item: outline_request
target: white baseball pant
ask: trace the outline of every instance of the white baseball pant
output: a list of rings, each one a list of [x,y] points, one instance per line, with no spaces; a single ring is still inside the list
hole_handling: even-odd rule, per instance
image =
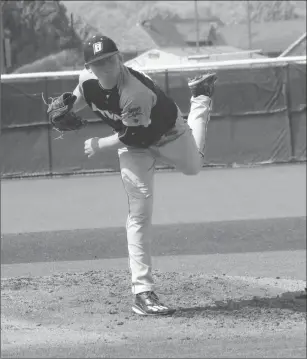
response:
[[[132,293],[137,294],[146,291],[150,291],[154,290],[154,284],[152,276],[152,267],[150,249],[152,234],[153,186],[154,171],[156,159],[159,158],[170,165],[175,166],[177,170],[187,175],[194,175],[198,174],[202,166],[202,154],[205,144],[207,124],[209,120],[210,112],[211,99],[205,96],[199,96],[195,98],[192,96],[190,112],[187,121],[184,120],[180,112],[176,122],[175,129],[161,139],[158,144],[147,149],[131,147],[122,148],[118,151],[123,184],[128,198],[129,212],[126,225],[130,269],[132,278]]]

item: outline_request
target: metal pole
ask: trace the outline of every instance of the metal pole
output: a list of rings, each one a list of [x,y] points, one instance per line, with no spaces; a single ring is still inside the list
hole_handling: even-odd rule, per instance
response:
[[[0,65],[1,67],[0,72],[1,74],[5,74],[6,72],[5,63],[4,44],[4,36],[3,17],[3,12],[2,14],[4,4],[3,3],[1,0],[0,7],[0,43],[1,41],[0,48],[0,57],[1,55],[0,61]],[[1,134],[2,124],[1,117],[0,115],[0,136]]]
[[[199,52],[199,20],[198,15],[197,0],[194,0],[194,4],[195,18],[196,35],[196,40],[197,52]]]
[[[295,159],[294,146],[295,146],[294,142],[292,124],[292,101],[291,97],[290,80],[290,65],[289,62],[286,66],[281,69],[283,77],[283,95],[285,99],[287,116],[286,117],[287,124],[288,130],[288,142],[290,158],[289,160],[291,161]]]
[[[247,18],[248,34],[248,47],[250,51],[252,48],[252,41],[251,26],[250,9],[250,7],[249,0],[246,1],[247,7]]]
[[[5,2],[1,1],[0,6],[0,38],[1,42],[0,46],[1,58],[1,74],[5,74],[6,72],[6,60],[4,50],[4,36],[3,17],[3,11],[4,3]]]
[[[168,70],[165,70],[165,91],[168,96],[170,95],[169,80],[169,75]]]
[[[288,56],[289,53],[298,46],[304,41],[306,41],[307,33],[305,32],[302,36],[287,48],[283,53],[278,56],[279,57],[284,57]]]
[[[48,140],[47,144],[48,148],[48,154],[49,170],[49,174],[52,178],[53,176],[53,157],[52,138],[52,131],[51,127],[49,123],[49,119],[43,103],[42,101],[42,107],[45,114],[47,131],[47,136]],[[44,78],[44,98],[47,99],[48,99],[48,78]]]

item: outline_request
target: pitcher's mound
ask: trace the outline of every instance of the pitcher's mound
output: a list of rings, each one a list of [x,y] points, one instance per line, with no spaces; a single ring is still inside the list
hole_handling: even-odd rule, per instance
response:
[[[280,357],[293,355],[297,357],[306,357],[306,295],[305,290],[306,282],[298,280],[225,276],[209,276],[201,273],[153,272],[161,301],[178,309],[172,317],[140,317],[131,312],[130,272],[121,270],[110,271],[90,271],[82,273],[64,273],[46,277],[23,277],[2,279],[2,302],[2,357],[111,357],[183,357],[234,356],[257,357],[266,356]]]

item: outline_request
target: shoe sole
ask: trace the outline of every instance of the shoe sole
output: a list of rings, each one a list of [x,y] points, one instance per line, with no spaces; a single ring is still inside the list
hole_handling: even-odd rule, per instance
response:
[[[176,310],[175,309],[171,309],[167,311],[163,312],[149,313],[144,312],[142,309],[136,306],[132,306],[132,311],[137,314],[139,315],[148,316],[164,316],[173,314]]]
[[[210,77],[214,77],[214,75],[209,75],[209,76],[193,81],[188,83],[188,86],[191,87],[201,83],[202,82],[203,82],[207,81]],[[216,81],[217,80],[213,81],[216,82]]]

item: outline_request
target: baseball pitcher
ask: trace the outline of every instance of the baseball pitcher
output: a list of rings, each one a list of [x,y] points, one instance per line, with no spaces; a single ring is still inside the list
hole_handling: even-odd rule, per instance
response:
[[[176,103],[162,91],[150,77],[123,64],[122,56],[113,40],[105,36],[98,34],[84,44],[85,69],[80,73],[78,85],[72,93],[66,93],[51,102],[48,108],[48,114],[53,127],[59,131],[69,131],[84,126],[85,122],[75,114],[87,105],[105,123],[112,127],[114,131],[113,135],[101,138],[99,136],[86,140],[84,144],[84,152],[89,157],[111,148],[118,151],[122,181],[128,198],[129,210],[126,226],[130,268],[131,273],[133,300],[132,310],[139,315],[167,315],[173,313],[174,309],[162,304],[154,291],[150,246],[152,234],[153,180],[156,159],[161,159],[186,175],[197,175],[201,169],[212,96],[217,78],[215,73],[203,74],[188,82],[191,92],[191,107],[187,122],[184,120]]]

